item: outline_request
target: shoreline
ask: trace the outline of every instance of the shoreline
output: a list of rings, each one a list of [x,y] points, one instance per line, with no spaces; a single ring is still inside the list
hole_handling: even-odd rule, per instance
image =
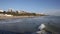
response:
[[[38,16],[0,16],[0,19],[9,19],[20,18],[27,18],[36,17]]]

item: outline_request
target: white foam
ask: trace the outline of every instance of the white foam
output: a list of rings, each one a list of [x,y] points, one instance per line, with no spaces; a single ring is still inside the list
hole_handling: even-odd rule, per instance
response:
[[[40,30],[44,29],[45,27],[44,23],[43,25],[42,23],[39,27]]]

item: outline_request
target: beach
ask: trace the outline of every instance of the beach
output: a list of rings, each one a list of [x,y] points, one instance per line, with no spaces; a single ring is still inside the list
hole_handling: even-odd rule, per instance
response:
[[[0,19],[8,19],[19,18],[27,18],[30,17],[28,18],[32,17],[36,17],[34,16],[0,16]]]

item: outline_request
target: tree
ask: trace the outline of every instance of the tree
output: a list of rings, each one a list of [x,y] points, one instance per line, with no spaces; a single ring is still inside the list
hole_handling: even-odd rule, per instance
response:
[[[36,13],[31,13],[35,16],[36,16]]]
[[[6,14],[6,11],[4,11],[3,14]]]
[[[18,11],[15,12],[18,14]]]

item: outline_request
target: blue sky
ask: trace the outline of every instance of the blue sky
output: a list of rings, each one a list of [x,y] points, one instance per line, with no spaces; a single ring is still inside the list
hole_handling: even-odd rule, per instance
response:
[[[24,10],[29,12],[42,13],[52,15],[59,15],[60,17],[60,0],[0,0],[0,9],[7,10],[10,8],[14,9],[15,10]]]

